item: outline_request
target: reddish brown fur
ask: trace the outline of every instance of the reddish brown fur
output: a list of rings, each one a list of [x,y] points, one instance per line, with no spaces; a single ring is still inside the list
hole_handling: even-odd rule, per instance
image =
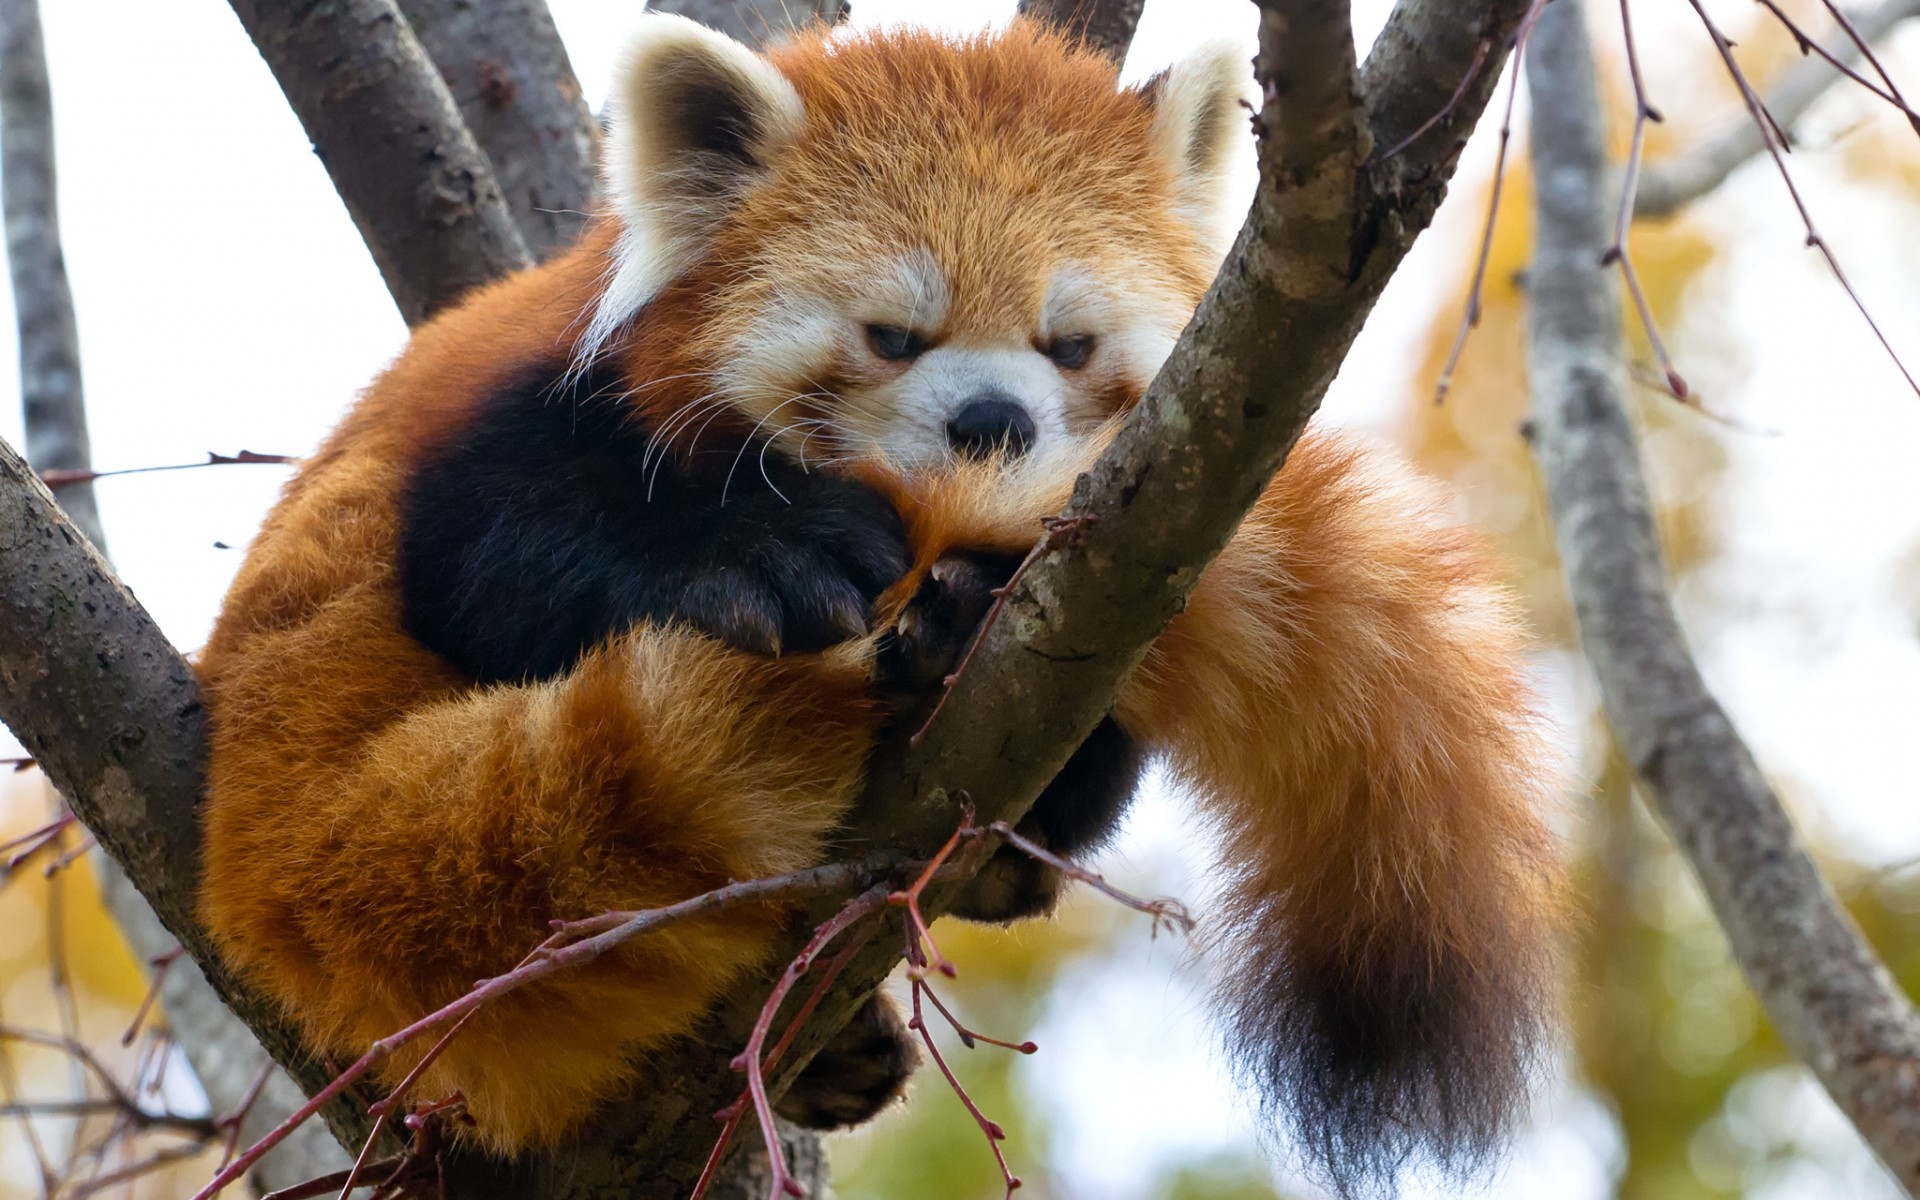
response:
[[[317,1049],[352,1055],[520,958],[555,919],[657,904],[816,861],[855,787],[880,716],[866,694],[871,639],[815,655],[758,658],[686,631],[637,628],[552,683],[477,689],[402,632],[395,570],[398,497],[411,462],[481,398],[535,369],[559,370],[595,299],[615,232],[608,222],[562,259],[489,288],[426,327],[292,483],[260,534],[200,663],[214,726],[202,913],[226,955],[298,1019]],[[1477,1150],[1512,1102],[1544,982],[1556,876],[1536,813],[1542,757],[1508,606],[1467,536],[1440,523],[1398,470],[1322,433],[1305,439],[1118,702],[1126,729],[1169,758],[1218,820],[1229,879],[1223,951],[1246,968],[1226,996],[1254,1073],[1336,1161],[1390,1156],[1420,1141]],[[823,270],[872,252],[891,222],[952,239],[953,337],[1025,321],[1053,259],[1131,256],[1145,289],[1163,289],[1191,311],[1208,279],[1207,252],[1170,211],[1167,170],[1144,152],[1145,101],[1113,90],[1109,69],[1019,27],[964,47],[917,37],[800,44],[776,59],[805,99],[814,136],[615,346],[649,429],[696,403],[769,273]],[[421,1081],[421,1095],[464,1092],[483,1144],[499,1152],[553,1143],[765,955],[774,923],[762,912],[682,924],[486,1008]],[[920,570],[951,548],[1023,549],[1064,498],[1073,472],[1028,469],[1017,487],[984,466],[900,478],[869,464],[906,515]],[[979,171],[980,204],[968,210],[924,189],[931,167],[875,150],[937,136]],[[1022,188],[1084,192],[1085,205],[1013,203]],[[886,89],[930,90],[939,104],[874,105]],[[1372,1023],[1350,1038],[1338,1026],[1346,1005]],[[886,599],[889,614],[910,594],[919,571]],[[418,1047],[386,1069],[397,1080]]]

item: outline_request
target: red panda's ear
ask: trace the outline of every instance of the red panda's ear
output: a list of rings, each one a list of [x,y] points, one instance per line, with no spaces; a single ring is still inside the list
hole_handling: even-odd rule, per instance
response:
[[[656,14],[642,17],[620,67],[610,101],[610,131],[605,171],[607,191],[622,225],[615,271],[586,340],[600,343],[698,255],[703,242],[749,187],[767,175],[782,153],[798,138],[805,120],[804,107],[793,85],[763,57],[724,35],[678,15]]]
[[[1247,138],[1249,127],[1246,107],[1253,81],[1250,58],[1244,48],[1230,42],[1215,42],[1140,85],[1138,90],[1152,108],[1152,147],[1175,179],[1179,211],[1209,242],[1230,240],[1235,229],[1224,227],[1234,215],[1224,211],[1235,191],[1229,182],[1235,163],[1235,153]]]

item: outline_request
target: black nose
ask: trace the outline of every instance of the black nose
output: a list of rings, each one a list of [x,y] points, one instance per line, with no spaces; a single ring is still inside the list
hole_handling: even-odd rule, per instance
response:
[[[1000,391],[988,391],[974,397],[961,407],[945,425],[946,434],[953,449],[969,457],[984,457],[997,449],[1002,450],[1009,457],[1019,457],[1028,451],[1035,437],[1035,424],[1024,407]]]

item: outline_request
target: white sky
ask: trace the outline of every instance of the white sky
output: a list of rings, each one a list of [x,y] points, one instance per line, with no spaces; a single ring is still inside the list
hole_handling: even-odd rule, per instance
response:
[[[95,460],[101,469],[194,461],[210,450],[307,453],[404,340],[405,330],[298,124],[226,5],[142,0],[53,0],[43,6],[57,111],[65,247],[78,305]],[[1728,433],[1727,552],[1708,575],[1682,583],[1683,609],[1714,618],[1696,634],[1709,675],[1772,771],[1795,786],[1806,816],[1864,856],[1891,862],[1920,852],[1920,469],[1920,410],[1801,240],[1776,183],[1750,167],[1702,211],[1739,234],[1673,332],[1689,376],[1727,411],[1784,433],[1776,439]],[[1065,1157],[1056,1166],[1086,1197],[1135,1198],[1155,1163],[1204,1148],[1247,1149],[1253,1135],[1213,1059],[1192,972],[1142,941],[1069,980],[1039,1035],[1051,1060],[1025,1078],[1051,1109]],[[238,561],[243,548],[287,473],[280,467],[234,467],[102,481],[98,494],[117,567],[177,645],[198,646]],[[1328,404],[1329,419],[1386,428],[1404,397],[1425,324],[1469,249],[1481,214],[1450,205],[1389,290]],[[1912,198],[1843,196],[1834,164],[1817,151],[1794,156],[1811,200],[1831,205],[1825,229],[1910,362],[1920,362],[1920,226]],[[1611,1121],[1575,1095],[1559,1095],[1492,1195],[1573,1199],[1604,1194]],[[1141,77],[1211,37],[1251,39],[1254,9],[1243,0],[1153,0],[1127,72]],[[1179,810],[1161,794],[1141,809],[1120,852],[1121,870],[1155,882],[1204,880],[1204,857],[1184,838]],[[641,6],[632,0],[552,0],[588,99],[598,107],[622,33]],[[960,29],[1007,16],[1012,0],[855,0],[857,24],[929,18]],[[1655,77],[1676,25],[1670,4],[1644,18]],[[0,435],[18,444],[20,417],[12,368],[0,368]],[[15,359],[10,297],[0,294],[0,364]],[[1385,16],[1387,0],[1361,0],[1356,15],[1364,40]],[[1842,131],[1862,110],[1837,99],[1815,121]],[[1585,704],[1578,675],[1558,670],[1571,716]],[[1892,61],[1914,75],[1916,29]],[[1484,137],[1469,153],[1469,172],[1491,161]],[[1768,1195],[1816,1195],[1788,1180]],[[1657,487],[1685,488],[1689,481],[1655,474]]]

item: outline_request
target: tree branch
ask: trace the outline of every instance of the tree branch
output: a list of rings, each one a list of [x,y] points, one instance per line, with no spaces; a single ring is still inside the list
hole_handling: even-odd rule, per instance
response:
[[[1145,0],[1019,0],[1018,13],[1052,24],[1075,39],[1105,54],[1119,64],[1124,62],[1144,10]]]
[[[571,244],[584,226],[593,200],[599,132],[544,0],[399,0],[399,9],[442,76],[468,128],[487,159],[532,257],[540,261]]]
[[[530,264],[529,252],[487,160],[466,127],[444,81],[392,0],[232,0],[232,6],[295,110],[408,323],[413,326],[476,286]]]
[[[1587,655],[1597,673],[1610,722],[1646,793],[1691,862],[1738,960],[1786,1044],[1807,1063],[1909,1193],[1920,1195],[1920,1019],[1831,894],[1749,751],[1700,677],[1670,604],[1662,559],[1631,425],[1623,406],[1626,378],[1617,281],[1600,263],[1609,239],[1609,179],[1593,64],[1577,0],[1557,0],[1541,18],[1529,58],[1539,239],[1530,278],[1530,352],[1536,450],[1547,479],[1558,540]]]
[[[1765,141],[1759,125],[1742,116],[1708,139],[1674,157],[1644,166],[1640,177],[1634,209],[1636,219],[1668,217],[1717,188],[1742,164],[1765,151]],[[1765,96],[1765,106],[1781,129],[1791,129],[1828,89],[1845,77],[1826,60],[1810,54],[1782,74]],[[1850,19],[1860,35],[1869,42],[1881,42],[1904,21],[1920,15],[1920,0],[1885,0]],[[1849,38],[1828,52],[1850,66],[1861,62],[1861,48]]]
[[[850,13],[850,4],[845,0],[650,0],[648,10],[685,16],[724,33],[748,46],[760,48],[789,31],[816,20],[832,25],[844,21]]]

